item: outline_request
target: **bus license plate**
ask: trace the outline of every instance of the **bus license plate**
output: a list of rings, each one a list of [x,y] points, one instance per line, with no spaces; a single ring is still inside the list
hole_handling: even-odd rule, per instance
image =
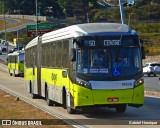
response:
[[[108,102],[118,102],[119,100],[119,98],[115,97],[111,97],[113,98],[108,98]]]

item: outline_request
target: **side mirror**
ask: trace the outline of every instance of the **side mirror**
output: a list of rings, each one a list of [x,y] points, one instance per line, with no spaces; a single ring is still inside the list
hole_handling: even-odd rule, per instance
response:
[[[142,59],[145,59],[145,54],[144,45],[143,47],[144,40],[143,39],[139,39],[141,48],[141,51]]]
[[[141,46],[141,51],[142,59],[145,59],[145,51],[143,46]]]
[[[71,62],[75,62],[76,60],[76,49],[74,48],[71,49],[70,58]]]

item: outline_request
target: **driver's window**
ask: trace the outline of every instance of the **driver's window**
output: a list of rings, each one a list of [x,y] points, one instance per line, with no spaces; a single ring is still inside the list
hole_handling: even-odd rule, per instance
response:
[[[96,68],[107,68],[108,67],[108,63],[109,63],[107,51],[103,49],[99,50],[93,50],[91,53],[91,58],[92,56],[91,61],[91,67]]]
[[[84,50],[86,49],[82,50],[78,50],[77,53],[77,59],[78,69],[89,68],[89,58],[88,60],[89,56],[89,50]]]

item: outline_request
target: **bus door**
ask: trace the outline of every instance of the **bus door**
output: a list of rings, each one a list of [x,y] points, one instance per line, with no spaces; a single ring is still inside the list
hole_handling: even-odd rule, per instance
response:
[[[74,105],[74,94],[75,96],[74,92],[75,94],[74,88],[75,90],[74,84],[76,80],[76,57],[75,59],[76,55],[76,50],[75,49],[71,49],[70,57],[69,72],[70,84],[69,85],[70,99],[70,106],[68,103],[69,107],[72,107],[73,109]]]

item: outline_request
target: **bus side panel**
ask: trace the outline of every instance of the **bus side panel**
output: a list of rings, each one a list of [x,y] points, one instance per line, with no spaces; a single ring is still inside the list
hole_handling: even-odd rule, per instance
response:
[[[47,98],[51,99],[52,95],[50,95],[50,91],[51,85],[52,85],[50,81],[51,81],[51,71],[48,67],[48,69],[43,67],[42,69],[41,67],[41,96],[44,97],[45,97],[45,91],[46,87],[45,87],[46,85],[49,92],[47,93],[49,93],[49,97]]]
[[[42,90],[41,92],[43,97],[45,97],[45,92],[46,86],[49,94],[49,99],[50,99],[59,103],[61,103],[62,91],[61,76],[61,70],[59,69],[45,68],[41,68],[41,80]]]
[[[24,71],[24,63],[20,63],[19,65],[19,69],[23,71]]]
[[[15,63],[11,63],[11,69],[14,70],[15,70]]]
[[[11,63],[10,64],[9,61],[7,66],[9,71],[11,68]]]
[[[144,104],[144,84],[140,86],[139,86],[135,88],[134,87],[134,92],[133,97],[132,104]]]
[[[15,63],[11,63],[10,68],[12,75],[16,69],[16,64]]]
[[[18,62],[17,67],[18,65],[17,69],[18,67],[17,71],[18,69],[18,74],[23,74],[24,72],[24,63]]]
[[[62,99],[63,93],[63,87],[67,88],[65,89],[69,88],[69,81],[68,77],[65,77],[65,79],[62,75],[62,72],[67,70],[62,69],[58,69],[46,68],[41,68],[41,76],[42,74],[41,78],[42,92],[41,92],[43,97],[45,97],[45,86],[47,85],[49,95],[49,99],[50,99],[57,102],[61,104],[63,103],[63,97]]]
[[[32,82],[32,68],[25,68],[24,73],[24,75],[25,87],[26,88],[29,93],[30,91],[30,82]]]
[[[8,65],[8,71],[11,73],[13,73],[12,65],[13,64],[9,62]]]
[[[81,86],[74,84],[74,92],[75,90],[74,97],[74,104],[75,102],[74,107],[80,106],[84,106],[93,105],[93,99],[92,90],[90,89],[85,88]]]
[[[34,75],[33,74],[33,68],[25,68],[24,77],[25,82],[25,86],[29,93],[32,89],[32,93],[34,94],[38,94],[37,84],[35,83],[37,83],[36,78],[38,76]],[[37,68],[35,68],[35,75],[37,72]]]
[[[19,63],[15,63],[15,74],[17,74],[18,76],[19,70]]]

